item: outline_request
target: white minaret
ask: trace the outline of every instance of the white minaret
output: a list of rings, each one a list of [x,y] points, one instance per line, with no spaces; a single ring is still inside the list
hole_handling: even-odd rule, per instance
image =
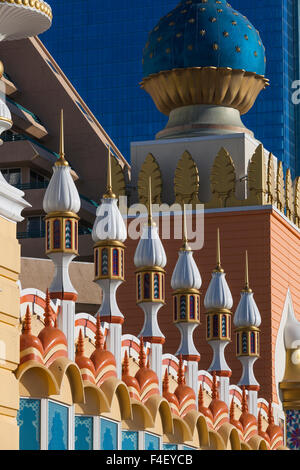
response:
[[[213,352],[213,359],[208,371],[212,372],[215,371],[220,378],[220,399],[226,403],[228,407],[230,406],[229,393],[229,382],[232,372],[226,361],[224,354],[225,347],[231,342],[231,309],[233,305],[233,301],[231,293],[225,277],[226,275],[221,266],[220,253],[220,235],[218,228],[217,237],[217,264],[215,269],[212,274],[212,278],[209,285],[205,296],[204,303],[206,310],[206,337],[208,342],[212,348]]]
[[[194,331],[200,323],[200,289],[202,282],[200,273],[193,257],[193,253],[188,243],[185,210],[183,214],[184,222],[184,242],[182,247],[179,252],[179,257],[172,276],[171,285],[174,291],[173,296],[173,320],[181,335],[181,343],[176,355],[187,361],[186,378],[186,384],[195,391],[195,395],[198,396],[198,363],[200,359],[200,355],[194,344],[193,335]]]
[[[164,268],[167,261],[165,251],[159,237],[158,230],[152,218],[152,197],[151,178],[149,178],[149,194],[148,201],[149,205],[148,214],[148,222],[143,228],[143,232],[135,253],[134,262],[137,269],[136,273],[137,295],[137,304],[141,307],[144,312],[145,318],[143,328],[139,336],[145,341],[151,343],[150,360],[150,367],[156,373],[159,380],[159,389],[162,394],[162,346],[165,342],[165,338],[159,327],[157,318],[159,309],[165,304],[165,273]]]
[[[124,317],[117,304],[116,297],[116,292],[118,288],[124,280],[124,242],[127,237],[127,230],[123,219],[117,204],[118,201],[112,190],[111,159],[110,149],[109,147],[108,164],[107,189],[97,210],[92,235],[94,243],[94,259],[95,275],[94,280],[101,288],[103,292],[103,301],[99,313],[101,317],[101,321],[109,323],[109,330],[106,342],[109,351],[113,354],[116,359],[117,365],[117,376],[121,379],[122,372],[121,355],[121,347],[122,325],[124,321]]]
[[[75,360],[75,339],[74,335],[75,327],[75,303],[77,299],[77,293],[72,284],[69,275],[69,267],[71,262],[78,254],[78,222],[79,218],[77,214],[80,209],[81,204],[79,195],[71,175],[71,169],[65,158],[64,147],[64,138],[63,111],[61,111],[60,148],[60,157],[53,167],[53,174],[46,191],[43,203],[43,207],[47,215],[45,219],[46,229],[46,253],[53,262],[55,267],[55,272],[53,280],[49,290],[51,299],[61,299],[61,306],[58,318],[58,328],[62,330],[66,337],[68,342],[68,355],[71,360]]]
[[[243,386],[248,390],[248,404],[250,413],[257,416],[257,397],[260,387],[254,375],[253,366],[259,356],[259,352],[260,332],[259,327],[261,323],[261,318],[260,313],[254,299],[253,293],[249,286],[248,261],[248,253],[246,252],[245,286],[241,293],[241,298],[234,316],[234,325],[236,329],[236,354],[242,365],[243,369],[242,376],[238,385]]]

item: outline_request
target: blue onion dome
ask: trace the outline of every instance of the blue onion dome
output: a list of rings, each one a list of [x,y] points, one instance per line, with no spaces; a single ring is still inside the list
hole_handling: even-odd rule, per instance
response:
[[[246,17],[232,8],[225,0],[187,0],[179,3],[176,8],[162,18],[150,33],[143,54],[143,78],[164,71],[181,68],[200,67],[211,67],[240,69],[260,75],[265,75],[265,50],[259,33]]]

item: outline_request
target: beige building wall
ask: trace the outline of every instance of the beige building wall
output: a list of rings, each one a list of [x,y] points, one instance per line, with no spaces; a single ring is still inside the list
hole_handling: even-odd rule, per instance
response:
[[[19,406],[19,385],[14,373],[18,367],[19,361],[19,309],[20,295],[17,283],[20,270],[20,246],[16,238],[16,223],[0,216],[0,328],[0,449],[19,449],[19,434],[16,417]]]

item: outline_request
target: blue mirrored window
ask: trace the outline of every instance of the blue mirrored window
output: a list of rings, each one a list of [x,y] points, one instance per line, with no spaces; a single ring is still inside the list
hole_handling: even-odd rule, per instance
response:
[[[160,439],[159,437],[152,434],[146,433],[145,434],[145,450],[159,450],[160,448]]]
[[[30,399],[20,399],[20,407],[17,416],[17,421],[19,428],[20,450],[40,450],[40,427],[41,429],[40,420],[41,413],[40,404],[40,400]]]
[[[69,434],[68,427],[69,409],[65,406],[55,402],[49,401],[48,406],[48,450],[68,450],[68,440]]]
[[[122,450],[138,450],[138,432],[132,431],[122,431]]]
[[[93,450],[93,417],[77,416],[75,418],[75,450]]]
[[[177,450],[178,448],[178,446],[174,444],[163,444],[163,450]]]
[[[102,418],[101,419],[101,425],[100,423],[101,429],[101,442],[100,446],[101,450],[117,450],[118,448],[118,423]]]

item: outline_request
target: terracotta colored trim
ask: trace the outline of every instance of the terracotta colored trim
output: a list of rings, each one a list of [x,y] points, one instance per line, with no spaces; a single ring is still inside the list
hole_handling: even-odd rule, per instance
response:
[[[291,232],[300,239],[300,234],[296,227],[292,225],[292,222],[290,222],[290,223],[281,216],[281,214],[277,213],[273,208],[271,215],[273,216],[281,223]]]
[[[154,337],[148,336],[150,337],[143,337],[144,341],[147,342],[154,344],[159,344],[163,345],[165,342],[165,338],[159,337]]]
[[[260,390],[260,386],[248,385],[249,386],[245,386],[245,389],[249,391],[258,391]]]
[[[101,319],[102,322],[105,322],[115,324],[121,324],[121,326],[124,322],[124,318],[116,316],[103,316]]]
[[[50,298],[53,299],[58,299],[68,301],[72,301],[76,302],[78,295],[74,293],[60,292],[50,292]]]
[[[197,355],[184,355],[183,354],[182,359],[188,361],[192,361],[199,362],[200,360],[200,354],[199,356]]]
[[[217,376],[222,377],[231,377],[232,375],[232,371],[215,371]]]

